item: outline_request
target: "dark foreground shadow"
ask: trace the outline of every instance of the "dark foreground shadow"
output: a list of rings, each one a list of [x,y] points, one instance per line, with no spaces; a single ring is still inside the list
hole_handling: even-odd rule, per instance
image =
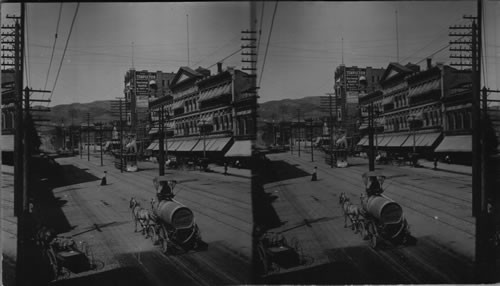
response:
[[[271,161],[268,168],[266,168],[266,171],[261,173],[264,175],[264,184],[292,179],[297,178],[309,176],[312,174],[306,172],[299,168],[284,161]]]
[[[64,280],[52,282],[48,285],[59,286],[85,286],[89,285],[96,286],[98,285],[107,286],[117,285],[122,286],[131,286],[140,285],[151,286],[155,285],[148,278],[142,270],[138,267],[122,267],[124,268],[119,268],[80,277],[72,278]]]
[[[416,245],[412,246],[392,245],[387,243],[376,249],[371,248],[369,244],[351,247],[327,249],[325,253],[330,261],[334,262],[286,273],[278,273],[259,278],[258,283],[273,284],[469,284],[474,283],[473,276],[473,265],[471,260],[457,253],[448,247],[439,243],[431,237],[419,237]]]
[[[73,165],[60,165],[60,173],[64,175],[59,179],[54,187],[60,187],[77,184],[100,180],[101,179],[89,173],[84,169],[79,168]]]

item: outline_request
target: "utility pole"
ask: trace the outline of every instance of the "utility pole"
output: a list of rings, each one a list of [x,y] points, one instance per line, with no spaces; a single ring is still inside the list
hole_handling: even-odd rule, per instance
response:
[[[90,113],[87,113],[87,153],[88,161],[90,161],[90,130]]]
[[[311,162],[314,162],[313,140],[313,120],[311,117],[310,122],[311,123],[310,126],[311,142]]]
[[[298,155],[300,158],[300,153],[301,149],[300,151],[301,134],[300,117],[300,109],[297,109],[298,117]]]
[[[103,143],[102,145],[103,141],[103,124],[104,123],[100,122],[100,141],[99,139],[100,147],[100,161],[102,167],[103,165]]]
[[[159,176],[163,176],[164,174],[165,163],[164,152],[164,108],[163,104],[160,108],[159,121],[159,170]]]
[[[124,166],[123,166],[125,162],[123,158],[123,129],[122,110],[122,100],[120,97],[119,102],[119,108],[120,126],[120,170],[122,174],[123,172]]]
[[[84,158],[83,157],[83,153],[82,138],[82,127],[80,123],[79,130],[79,145],[78,143],[79,147],[80,159]]]
[[[368,116],[369,144],[369,155],[368,153],[369,161],[369,171],[373,171],[375,170],[374,153],[374,117],[373,106],[373,102],[371,102],[369,106],[368,112]]]
[[[330,166],[332,169],[334,165],[333,152],[333,104],[332,95],[336,94],[334,93],[326,93],[327,96],[328,94],[328,101],[327,101],[329,116],[329,123],[330,127],[329,131],[330,139],[329,149],[330,157]]]

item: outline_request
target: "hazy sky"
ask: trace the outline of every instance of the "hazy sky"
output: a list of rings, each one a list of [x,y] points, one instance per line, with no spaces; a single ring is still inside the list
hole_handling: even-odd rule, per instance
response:
[[[189,26],[190,67],[208,67],[239,49],[241,45],[241,31],[249,28],[249,5],[243,1],[233,3],[81,3],[79,9],[58,80],[52,98],[52,105],[108,99],[123,96],[124,76],[126,72],[132,65],[132,42],[134,42],[134,65],[137,70],[176,72],[180,66],[188,66],[187,35]],[[29,86],[38,89],[44,88],[53,45],[59,11],[60,3],[51,3],[37,4],[27,3],[29,58]],[[52,90],[77,4],[66,2],[63,6],[55,52],[46,89]],[[2,4],[2,23],[6,14],[18,13],[20,4]],[[224,66],[241,66],[241,57],[238,53],[224,61]]]
[[[469,20],[464,20],[462,15],[476,15],[477,1],[393,1],[384,2],[279,2],[276,14],[259,94],[262,101],[310,96],[319,96],[332,91],[334,70],[342,61],[342,53],[346,66],[371,67],[386,68],[390,62],[397,62],[396,11],[397,9],[399,48],[399,62],[405,64],[409,62],[425,65],[425,58],[446,46],[450,42],[449,26],[470,24]],[[485,21],[487,56],[487,86],[493,89],[498,89],[499,75],[500,39],[497,35],[500,31],[500,2],[485,1]],[[269,2],[264,5],[264,18],[262,32],[263,41],[259,51],[259,61],[261,65],[275,3]],[[450,63],[449,52],[447,48],[431,57],[434,62]],[[259,19],[262,12],[260,3],[257,10]],[[342,52],[342,37],[344,47]]]
[[[279,2],[276,14],[259,93],[261,102],[286,98],[298,98],[323,95],[332,90],[334,69],[343,61],[347,65],[368,66],[385,68],[391,62],[397,61],[396,26],[396,9],[398,17],[399,61],[405,64],[409,62],[424,64],[426,57],[432,55],[433,62],[450,63],[448,47],[439,53],[433,54],[447,45],[450,40],[449,26],[468,23],[462,15],[476,15],[476,1],[392,1],[388,2]],[[54,91],[51,105],[75,102],[86,102],[123,96],[123,76],[132,64],[132,42],[134,42],[134,65],[137,70],[176,72],[180,66],[188,65],[187,52],[187,14],[189,14],[189,30],[190,66],[194,68],[199,66],[208,67],[239,49],[241,45],[241,31],[249,28],[249,4],[245,2],[223,3],[81,3],[57,84]],[[44,87],[53,45],[60,3],[29,4],[28,9],[29,87],[40,89]],[[500,75],[500,38],[499,34],[500,2],[485,0],[486,75],[486,86],[499,90]],[[56,48],[47,86],[51,90],[53,86],[77,3],[64,3]],[[260,77],[275,2],[257,2],[258,27],[262,26],[258,71]],[[238,53],[224,61],[224,66],[242,67],[242,56]],[[2,4],[2,22],[6,13],[18,13],[20,4]]]

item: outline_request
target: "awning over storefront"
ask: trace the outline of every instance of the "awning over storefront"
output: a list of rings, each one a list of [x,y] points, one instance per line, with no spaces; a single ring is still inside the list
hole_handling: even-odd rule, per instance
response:
[[[378,140],[377,139],[378,143],[378,146],[386,146],[392,138],[391,136],[385,136],[387,135],[379,136],[381,135],[377,136]],[[380,138],[381,137],[383,138]]]
[[[360,140],[357,144],[357,146],[367,146],[368,145],[367,141],[368,143],[368,135],[367,135],[362,138]],[[366,142],[366,145],[365,144]]]
[[[389,141],[383,146],[388,147],[401,147],[405,142],[408,139],[409,135],[405,134],[401,134],[403,135],[390,135],[390,141]],[[380,145],[379,146],[380,148]]]
[[[14,135],[1,135],[1,143],[0,145],[1,151],[8,152],[13,152],[14,150]]]
[[[183,140],[178,140],[179,139],[175,140],[167,140],[168,144],[168,150],[171,151],[176,151],[176,150],[183,142]]]
[[[172,110],[180,108],[184,107],[183,106],[183,101],[176,101],[178,102],[174,102],[172,105]]]
[[[408,139],[400,146],[403,147],[412,147],[414,145],[414,141],[415,142],[415,146],[419,146],[418,143],[421,139],[421,135],[419,134],[415,134],[415,136],[412,134],[411,133],[408,137]],[[415,137],[415,140],[414,139]]]
[[[154,150],[155,146],[158,150],[159,146],[158,148],[158,140],[156,140],[152,142],[146,149],[147,150]]]
[[[197,139],[193,139],[195,140],[187,140],[183,141],[175,151],[180,152],[190,152],[193,148],[198,142],[199,140]]]
[[[421,139],[418,143],[418,146],[425,147],[430,147],[434,144],[441,134],[442,133],[437,132],[435,133],[430,133],[422,134]]]
[[[222,138],[215,138],[213,144],[209,147],[209,151],[214,151],[219,152],[223,150],[224,149],[231,139],[231,137],[224,137]]]
[[[240,141],[235,141],[231,147],[225,155],[225,157],[251,157],[252,151],[252,141],[250,140],[242,140]]]
[[[443,140],[435,150],[435,152],[472,152],[472,136],[470,135],[459,135],[455,136],[445,136]]]
[[[158,133],[158,128],[154,127],[153,129],[152,127],[148,133],[149,135]]]
[[[394,102],[394,96],[391,95],[391,96],[384,97],[382,101],[382,104],[385,105],[390,104]]]
[[[439,90],[440,86],[440,79],[436,79],[429,82],[419,85],[414,88],[411,88],[410,87],[408,96],[410,97],[415,96],[422,94],[424,94],[434,90]]]
[[[199,101],[204,101],[212,99],[225,94],[230,94],[231,92],[231,83],[228,83],[221,86],[217,87],[201,92],[201,94],[199,98]]]

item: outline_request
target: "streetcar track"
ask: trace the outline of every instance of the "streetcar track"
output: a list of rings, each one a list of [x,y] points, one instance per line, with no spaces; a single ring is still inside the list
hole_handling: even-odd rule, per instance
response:
[[[474,225],[474,223],[457,216],[449,213],[441,209],[430,207],[422,203],[411,200],[404,196],[400,195],[396,193],[391,193],[391,195],[399,196],[399,197],[403,198],[404,204],[398,201],[402,205],[414,211],[415,212],[427,217],[434,219],[434,216],[410,206],[410,205],[414,204],[418,204],[424,207],[444,213],[449,216],[453,218],[468,224]],[[446,222],[440,219],[439,222],[466,233],[474,236],[474,233],[466,229],[461,228],[454,225]],[[344,182],[348,183],[354,186],[358,186],[358,184],[352,182],[354,181],[359,182],[353,177],[349,176],[346,174],[342,174]],[[327,174],[332,176],[337,177],[334,172],[333,174],[328,172]],[[300,161],[297,159],[292,157],[291,160]],[[359,174],[357,170],[353,169],[353,171]],[[352,191],[347,191],[352,194]],[[331,191],[326,191],[331,193]],[[407,202],[412,202],[410,203]]]

